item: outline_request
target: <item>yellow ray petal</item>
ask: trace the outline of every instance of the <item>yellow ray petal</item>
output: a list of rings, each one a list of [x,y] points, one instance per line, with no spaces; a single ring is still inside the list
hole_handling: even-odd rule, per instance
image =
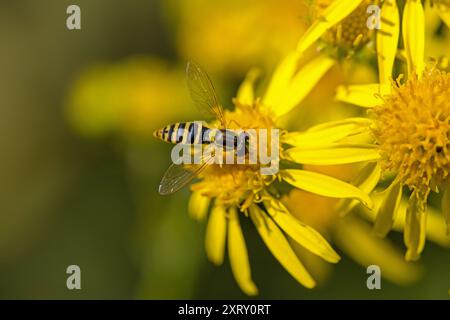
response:
[[[367,194],[370,194],[377,184],[380,179],[381,175],[381,166],[376,162],[366,164],[354,181],[352,181],[352,185],[356,186],[360,189]],[[336,208],[336,210],[341,216],[345,216],[349,212],[357,205],[360,203],[356,200],[350,199],[343,199]]]
[[[303,247],[327,261],[332,263],[336,263],[340,260],[339,256],[328,243],[317,231],[301,222],[292,216],[284,205],[280,202],[276,200],[267,200],[263,202],[265,207],[271,216],[281,229],[294,240]]]
[[[438,212],[435,208],[427,207],[427,214],[426,233],[427,239],[441,246],[446,248],[450,248],[450,236],[447,231],[448,230],[446,226],[445,220],[441,212]]]
[[[335,98],[340,101],[356,105],[365,108],[370,108],[374,107],[383,103],[382,95],[388,93],[388,86],[381,86],[378,84],[368,84],[364,85],[338,86]]]
[[[372,202],[369,196],[356,187],[340,180],[332,177],[317,173],[304,170],[288,169],[280,171],[282,178],[287,182],[297,188],[317,194],[335,198],[352,198],[360,200],[366,207],[372,207]]]
[[[313,23],[308,30],[304,33],[297,46],[297,50],[301,53],[305,51],[317,40],[330,28],[341,21],[357,8],[361,4],[362,0],[334,0],[330,6],[325,9],[322,16],[318,17]]]
[[[382,239],[371,234],[369,225],[361,220],[349,216],[344,219],[340,220],[336,226],[334,234],[334,239],[337,245],[349,256],[358,263],[365,267],[372,265],[378,265],[382,271],[381,276],[399,285],[405,285],[410,284],[418,280],[422,273],[422,268],[415,264],[405,262],[400,252],[396,250],[392,243],[386,239]]]
[[[247,74],[245,79],[240,86],[238,90],[236,98],[239,103],[246,105],[253,105],[254,99],[255,101],[254,90],[254,84],[258,77],[259,77],[260,73],[259,69],[254,68],[250,70]]]
[[[281,95],[281,99],[277,103],[274,108],[274,112],[277,117],[285,114],[298,105],[311,91],[328,70],[335,64],[335,60],[325,55],[320,55],[314,59],[299,70],[292,79]]]
[[[234,207],[229,210],[228,237],[228,249],[231,268],[237,283],[243,292],[252,296],[258,294],[258,290],[251,277],[251,271],[245,242],[240,225],[237,211]]]
[[[268,248],[274,256],[287,271],[301,284],[308,288],[312,288],[315,286],[315,282],[293,251],[284,235],[271,218],[269,218],[257,205],[253,205],[249,208],[250,216],[258,232]]]
[[[263,104],[271,108],[275,116],[278,117],[288,112],[300,103],[306,95],[310,92],[325,73],[334,65],[335,61],[326,55],[320,55],[297,71],[298,57],[298,53],[291,53],[280,64],[275,71],[263,101]]]
[[[447,235],[450,235],[450,191],[448,187],[444,191],[441,202],[441,206],[443,214],[444,219],[445,219],[447,230]]]
[[[447,235],[446,230],[446,226],[444,218],[441,212],[429,206],[427,208],[427,212],[426,235],[427,239],[445,248],[450,248],[450,235]],[[404,230],[406,215],[406,210],[408,206],[407,198],[403,197],[400,204],[393,227],[392,229],[399,232],[403,232]],[[380,206],[382,199],[382,192],[373,192],[372,196],[375,206],[375,210],[361,210],[361,213],[370,220],[374,221],[376,217],[376,209]]]
[[[403,39],[407,58],[408,70],[408,74],[411,76],[415,71],[420,79],[424,69],[425,30],[424,12],[422,4],[420,0],[407,0],[404,8],[402,24],[402,29]]]
[[[319,124],[311,127],[308,130],[308,132],[318,132],[324,130],[331,129],[342,126],[350,125],[354,126],[355,129],[360,129],[358,128],[369,126],[372,122],[373,121],[364,117],[351,117],[353,118],[348,118],[341,120],[337,120],[325,122]]]
[[[377,146],[366,144],[337,143],[332,145],[315,148],[301,148],[297,147],[288,149],[283,153],[285,158],[296,163],[316,165],[333,165],[353,163],[378,160],[381,157],[376,147]]]
[[[426,222],[427,214],[425,209],[418,198],[414,191],[410,198],[408,207],[406,211],[406,217],[404,235],[404,240],[407,250],[405,257],[406,261],[414,261],[419,259],[420,255],[424,248],[426,236]]]
[[[276,68],[273,74],[270,82],[266,91],[263,101],[264,105],[272,108],[273,106],[277,105],[278,102],[282,100],[283,94],[286,88],[289,84],[293,76],[296,71],[298,66],[299,54],[295,52],[291,52],[282,60]]]
[[[221,265],[223,263],[225,243],[226,237],[226,226],[227,224],[225,208],[220,205],[215,205],[212,209],[207,225],[205,239],[205,247],[207,256],[210,261],[217,265]]]
[[[333,121],[310,128],[307,132],[294,132],[285,134],[281,138],[281,142],[287,144],[302,148],[315,147],[327,145],[345,138],[368,131],[372,121],[366,118],[348,118],[348,119],[337,121]]]
[[[381,11],[381,29],[377,33],[376,41],[379,75],[379,81],[383,84],[389,84],[391,80],[393,67],[397,51],[400,27],[398,7],[395,0],[388,0],[384,2]]]
[[[333,271],[333,265],[325,261],[316,255],[315,255],[300,245],[295,241],[290,238],[288,238],[289,243],[295,253],[299,258],[305,266],[317,283],[317,287],[320,288],[324,287],[332,275]]]
[[[188,209],[188,211],[191,217],[196,220],[202,220],[205,218],[208,211],[210,201],[208,197],[201,195],[201,192],[195,191],[197,192],[193,192],[189,200]]]
[[[374,234],[381,237],[385,237],[392,227],[395,219],[395,216],[399,207],[402,195],[402,185],[399,183],[394,181],[388,188],[384,193],[383,199],[380,206],[378,210],[377,216],[373,230]]]

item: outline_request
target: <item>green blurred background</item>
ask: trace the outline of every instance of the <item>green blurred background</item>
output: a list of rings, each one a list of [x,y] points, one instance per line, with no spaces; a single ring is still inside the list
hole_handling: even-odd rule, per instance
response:
[[[188,58],[200,61],[211,74],[223,100],[228,101],[249,68],[259,65],[268,74],[283,53],[293,47],[307,22],[306,8],[301,1],[219,1],[213,5],[205,1],[160,1],[152,0],[108,1],[104,0],[0,1],[0,92],[1,102],[0,113],[0,299],[62,299],[247,298],[236,285],[227,262],[219,269],[208,262],[203,249],[204,225],[189,218],[187,211],[188,189],[170,197],[161,197],[157,192],[158,183],[170,161],[170,147],[153,139],[150,132],[172,121],[193,120],[196,115],[187,95],[183,77],[183,68]],[[243,227],[248,247],[254,280],[259,286],[260,298],[293,299],[365,298],[369,299],[410,298],[448,298],[450,286],[450,258],[447,251],[428,242],[422,261],[426,269],[423,279],[410,287],[399,287],[383,280],[381,290],[369,291],[366,287],[367,274],[364,269],[344,256],[326,283],[313,290],[304,289],[290,277],[270,254],[249,222],[244,220]],[[80,265],[82,274],[82,289],[70,291],[66,287],[66,267],[72,264]],[[66,29],[66,7],[71,4],[80,5],[82,30]],[[303,126],[315,122],[311,108],[295,114]],[[332,94],[332,84],[341,77],[336,75],[321,87]],[[327,110],[320,120],[334,117],[337,111]],[[401,234],[393,234],[392,239],[402,248]],[[315,94],[306,104],[314,105],[321,91]],[[273,30],[269,40],[265,40],[266,30]],[[280,40],[276,35],[277,29],[284,30]],[[345,113],[355,113],[354,109],[346,109]],[[273,15],[272,20],[259,18]]]

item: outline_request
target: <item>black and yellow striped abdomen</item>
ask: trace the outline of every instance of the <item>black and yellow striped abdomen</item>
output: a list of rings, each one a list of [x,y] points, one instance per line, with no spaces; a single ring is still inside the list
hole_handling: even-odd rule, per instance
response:
[[[169,143],[178,144],[176,143],[193,144],[204,144],[202,137],[203,137],[205,132],[210,129],[197,122],[182,122],[180,123],[175,123],[167,126],[154,132],[155,137]]]

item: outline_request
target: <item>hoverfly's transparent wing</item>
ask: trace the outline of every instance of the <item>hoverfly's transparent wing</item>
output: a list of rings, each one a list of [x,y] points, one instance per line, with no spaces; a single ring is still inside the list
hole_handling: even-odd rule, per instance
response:
[[[162,195],[169,195],[176,192],[187,184],[201,172],[207,167],[207,165],[211,164],[215,157],[211,156],[207,158],[202,160],[201,164],[195,165],[190,165],[191,168],[187,169],[185,165],[181,164],[173,164],[168,168],[163,177],[160,183],[159,188],[159,193]]]
[[[186,74],[187,82],[192,99],[202,113],[204,113],[208,116],[213,116],[218,119],[223,126],[225,123],[223,109],[218,100],[215,90],[211,81],[207,74],[199,65],[192,61],[189,61],[186,70]]]

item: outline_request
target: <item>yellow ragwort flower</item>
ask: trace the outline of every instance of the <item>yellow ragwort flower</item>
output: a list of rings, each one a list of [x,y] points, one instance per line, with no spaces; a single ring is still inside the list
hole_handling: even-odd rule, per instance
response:
[[[367,23],[369,16],[366,9],[371,5],[378,5],[378,0],[363,0],[352,12],[343,19],[327,30],[322,37],[325,42],[329,44],[347,49],[356,48],[368,43],[371,39],[374,29],[370,29],[367,27]],[[316,0],[314,7],[315,15],[317,20],[328,19],[325,15],[325,11],[333,2],[333,0]]]
[[[450,193],[447,189],[450,164],[450,133],[449,129],[450,109],[450,74],[439,70],[434,65],[425,69],[424,54],[424,16],[421,1],[408,0],[405,5],[402,24],[404,42],[408,68],[408,78],[403,82],[400,76],[397,81],[386,81],[392,74],[392,64],[380,66],[380,83],[338,88],[337,96],[339,100],[349,102],[370,109],[373,117],[371,127],[372,133],[381,157],[379,163],[385,173],[392,172],[396,174],[394,180],[384,193],[384,198],[379,208],[374,228],[374,232],[384,237],[391,228],[400,205],[403,186],[407,186],[412,191],[406,213],[404,239],[407,249],[406,260],[417,260],[425,245],[427,212],[426,203],[430,191],[438,192],[444,191],[442,198],[442,209],[448,227],[450,223]],[[393,42],[385,45],[391,46],[388,52],[395,52],[398,44]]]
[[[244,238],[240,225],[240,216],[250,218],[269,250],[288,272],[300,283],[306,287],[310,288],[315,286],[315,281],[293,251],[289,240],[294,241],[307,250],[329,262],[336,263],[340,258],[324,238],[314,229],[292,216],[279,199],[276,182],[283,181],[296,188],[329,197],[351,199],[361,202],[371,208],[371,198],[357,188],[336,178],[302,169],[292,169],[292,164],[283,166],[277,173],[270,175],[261,175],[259,164],[210,164],[199,176],[200,180],[191,186],[193,192],[189,205],[190,214],[195,218],[201,220],[210,212],[207,225],[205,244],[207,256],[214,264],[219,265],[223,262],[226,243],[233,275],[242,291],[249,295],[255,295],[258,291],[251,277],[250,267]],[[333,65],[333,61],[325,56],[320,56],[302,68],[298,68],[299,53],[290,53],[280,64],[275,71],[267,90],[262,99],[255,97],[253,86],[255,79],[255,73],[251,71],[240,87],[234,102],[234,110],[224,112],[228,129],[265,129],[278,128],[277,121],[281,116],[286,114],[304,98],[323,74]],[[304,144],[315,145],[318,139],[329,141],[341,139],[367,125],[366,119],[347,122],[347,128],[352,127],[343,135],[334,136],[327,128],[320,127],[304,132],[283,132],[280,137],[281,159],[289,164],[289,160],[295,161],[295,151]],[[370,160],[379,155],[372,152]]]
[[[69,90],[66,101],[66,115],[73,128],[80,134],[90,137],[100,137],[111,134],[118,134],[128,137],[148,138],[153,132],[152,127],[161,125],[169,121],[173,121],[178,116],[189,116],[189,108],[185,108],[188,96],[183,83],[184,76],[183,69],[172,66],[166,61],[150,56],[135,56],[113,63],[104,63],[95,65],[81,73]]]
[[[342,51],[346,54],[367,44],[372,40],[372,36],[375,30],[375,24],[373,20],[375,11],[371,10],[372,6],[379,6],[380,0],[316,0],[312,5],[314,19],[312,24],[299,41],[297,45],[297,50],[302,53],[306,51],[313,44],[320,39],[327,44]],[[374,24],[369,29],[368,24]],[[388,23],[395,23],[394,20]],[[390,0],[384,1],[389,2]]]

